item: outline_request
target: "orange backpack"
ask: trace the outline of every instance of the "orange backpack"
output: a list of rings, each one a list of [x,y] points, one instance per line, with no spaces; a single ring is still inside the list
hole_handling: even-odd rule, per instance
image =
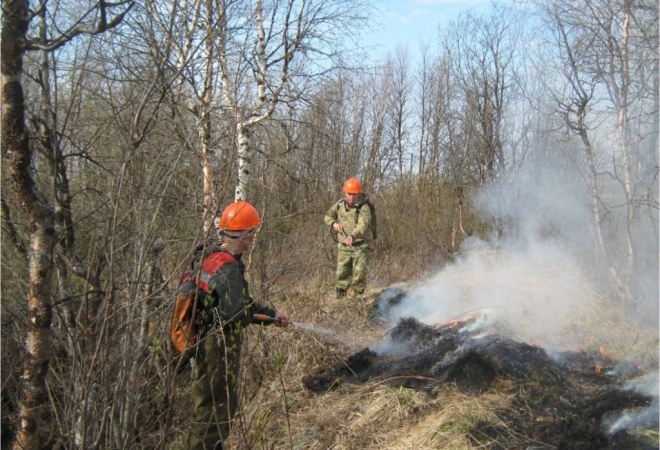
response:
[[[171,340],[176,350],[181,353],[187,352],[197,343],[198,335],[198,322],[196,318],[197,306],[203,303],[205,298],[212,290],[210,285],[211,279],[225,263],[239,264],[237,260],[229,253],[225,251],[214,251],[204,258],[199,269],[184,273],[181,278],[174,303],[174,312],[171,327]],[[242,305],[232,305],[234,311],[242,309]]]
[[[181,353],[194,346],[197,341],[197,328],[194,324],[194,311],[200,294],[204,295],[203,291],[198,290],[191,273],[187,272],[182,276],[174,303],[174,313],[171,326],[171,340],[176,350]]]

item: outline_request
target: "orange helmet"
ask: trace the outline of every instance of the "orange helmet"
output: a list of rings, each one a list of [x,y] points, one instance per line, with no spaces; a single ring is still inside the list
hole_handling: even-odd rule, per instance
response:
[[[252,205],[244,201],[238,201],[231,204],[224,209],[220,219],[219,228],[223,230],[234,231],[243,231],[248,230],[258,225],[262,222],[258,212]]]
[[[361,193],[362,189],[362,185],[360,181],[358,179],[354,178],[350,178],[344,183],[343,187],[343,191],[348,194],[357,194]]]

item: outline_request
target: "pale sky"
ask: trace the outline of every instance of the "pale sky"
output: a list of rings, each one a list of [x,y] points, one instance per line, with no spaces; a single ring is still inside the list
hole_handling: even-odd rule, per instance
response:
[[[438,27],[457,17],[461,10],[470,9],[477,11],[485,11],[490,9],[491,4],[490,0],[380,0],[377,7],[380,11],[377,15],[377,22],[381,25],[373,33],[364,33],[364,42],[366,46],[378,45],[382,46],[382,53],[388,50],[394,51],[398,43],[407,44],[409,50],[414,53],[418,50],[420,41],[430,43],[432,48],[437,44]]]

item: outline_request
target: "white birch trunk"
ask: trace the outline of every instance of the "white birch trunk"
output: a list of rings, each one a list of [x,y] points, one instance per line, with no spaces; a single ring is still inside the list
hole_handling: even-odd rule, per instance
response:
[[[626,259],[627,263],[625,284],[626,302],[633,302],[633,296],[630,285],[632,280],[636,273],[635,262],[635,251],[633,243],[634,209],[633,199],[632,168],[630,149],[628,145],[628,117],[627,113],[628,103],[629,70],[628,53],[631,13],[631,5],[630,0],[625,0],[625,6],[621,48],[621,83],[618,101],[618,132],[622,157],[623,184],[626,201],[627,221],[626,226],[627,250]]]
[[[207,14],[207,24],[205,44],[206,53],[205,56],[206,65],[204,85],[201,104],[200,130],[199,130],[202,146],[203,170],[203,190],[204,194],[203,203],[203,228],[206,233],[213,227],[215,214],[212,210],[213,206],[213,185],[212,162],[213,155],[212,142],[211,111],[213,95],[214,65],[213,67],[214,47],[214,22],[213,18],[214,6],[211,0],[206,0]]]
[[[246,193],[252,161],[251,149],[249,139],[249,130],[240,122],[236,127],[238,147],[238,180],[235,193],[235,201],[246,200]]]

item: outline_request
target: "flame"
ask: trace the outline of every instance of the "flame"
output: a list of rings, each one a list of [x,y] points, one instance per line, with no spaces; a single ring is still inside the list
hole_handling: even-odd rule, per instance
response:
[[[464,322],[458,319],[454,319],[450,321],[445,323],[438,324],[433,327],[434,330],[437,330],[441,328],[452,328]]]
[[[595,368],[595,372],[599,374],[601,373],[602,369],[603,368],[599,365],[596,365]]]

